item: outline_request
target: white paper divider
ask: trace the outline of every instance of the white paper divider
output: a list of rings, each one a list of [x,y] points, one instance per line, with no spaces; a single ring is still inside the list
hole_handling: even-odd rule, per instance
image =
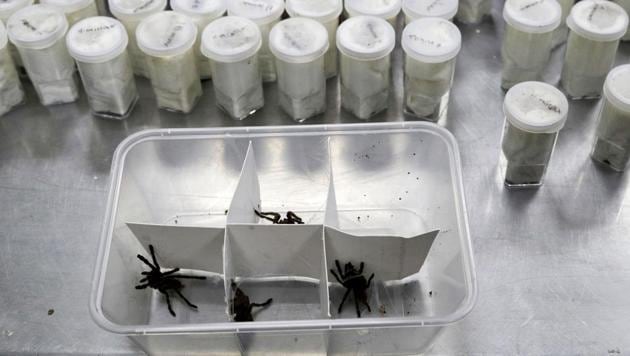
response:
[[[366,264],[364,274],[367,278],[371,273],[375,273],[375,279],[382,281],[399,280],[419,272],[439,231],[435,231],[409,238],[390,236],[357,236],[348,234],[331,227],[325,227],[325,246],[328,268],[336,271],[335,260],[339,260],[343,268],[344,264],[351,261],[357,269],[362,261]],[[331,281],[337,283],[333,275],[328,275]]]
[[[172,268],[179,267],[183,269],[199,270],[223,275],[223,249],[225,228],[203,227],[194,227],[170,225],[127,223],[127,225],[148,253],[150,243],[154,246],[156,256],[161,267],[166,268]],[[151,262],[151,256],[147,253],[146,258]]]
[[[256,209],[260,209],[261,200],[260,195],[260,189],[255,156],[254,149],[251,141],[250,141],[239,179],[238,184],[228,211],[227,220],[227,224],[242,224],[255,223],[259,220],[254,211]]]

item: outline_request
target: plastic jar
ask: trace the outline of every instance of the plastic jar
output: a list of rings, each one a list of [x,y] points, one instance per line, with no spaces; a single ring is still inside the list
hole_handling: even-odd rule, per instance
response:
[[[202,36],[202,53],[211,60],[211,66],[213,77],[213,85],[215,93],[217,106],[223,110],[232,118],[242,120],[254,113],[264,106],[262,80],[258,57],[258,53],[262,46],[262,40],[260,30],[254,22],[245,18],[229,16],[215,20],[206,27]]]
[[[280,18],[284,11],[284,0],[230,0],[228,3],[228,14],[231,16],[238,16],[247,18],[258,24],[261,34],[263,43],[259,54],[259,58],[262,74],[263,81],[268,82],[272,82],[276,80],[275,60],[270,51],[269,44],[269,34],[272,27],[280,21]]]
[[[324,62],[324,55],[329,47],[327,30],[324,26],[315,20],[304,18],[293,18],[277,23],[270,33],[270,48],[276,59],[279,105],[290,117],[299,122],[322,113],[326,110],[326,80]]]
[[[592,154],[593,159],[604,164],[617,171],[624,171],[630,158],[630,64],[626,64],[615,68],[609,73],[605,82],[603,91],[604,95],[604,100],[599,116],[599,123],[596,132],[596,138]]]
[[[201,34],[207,25],[214,20],[225,15],[227,9],[226,0],[171,0],[170,5],[175,12],[181,13],[190,17],[197,27],[199,36],[197,37],[197,41],[194,46],[195,54],[197,58],[197,66],[202,79],[211,79],[211,69],[209,59],[201,53]]]
[[[394,48],[396,34],[391,24],[381,18],[368,16],[357,16],[344,21],[339,27],[337,34],[337,44],[340,54],[340,76],[341,106],[361,119],[367,119],[387,108],[390,89],[391,53]]]
[[[118,21],[110,17],[91,17],[78,22],[70,29],[66,37],[67,46],[70,54],[76,61],[93,115],[106,118],[121,119],[128,117],[138,99],[138,95],[130,59],[127,52],[128,37],[124,26]]]
[[[98,11],[95,0],[40,0],[40,3],[52,6],[61,10],[66,16],[70,27],[79,21],[86,18],[91,17],[98,16]]]
[[[447,114],[449,95],[453,80],[455,68],[456,57],[461,48],[461,34],[457,27],[450,21],[440,18],[432,17],[413,21],[404,29],[401,40],[403,49],[405,53],[404,76],[404,108],[406,113],[429,121],[436,122]]]
[[[151,15],[163,11],[167,5],[167,0],[109,0],[109,8],[112,13],[125,27],[127,31],[129,40],[128,51],[132,61],[132,66],[135,74],[149,78],[149,74],[148,65],[145,56],[138,46],[136,36],[136,29],[140,22],[145,18]]]
[[[595,0],[582,0],[573,7],[567,20],[567,24],[570,30],[564,62],[561,82],[569,97],[573,99],[596,98],[601,97],[601,92],[605,79],[615,60],[620,38],[625,34],[628,26],[628,16],[621,6],[609,1]]]
[[[476,24],[481,22],[485,16],[489,16],[491,14],[492,6],[492,0],[460,0],[459,3],[458,11],[456,15],[456,19],[460,22],[467,24]]]
[[[457,12],[459,1],[457,0],[403,0],[402,6],[402,10],[405,16],[405,23],[408,24],[415,20],[427,17],[437,17],[452,21]]]
[[[524,82],[516,85],[507,92],[504,102],[505,124],[502,143],[502,163],[505,173],[505,184],[509,187],[533,187],[541,185],[555,147],[559,131],[563,128],[567,118],[568,110],[568,102],[564,94],[554,87],[548,84],[540,82]]]
[[[12,15],[7,25],[9,39],[19,50],[24,65],[42,104],[49,105],[74,102],[79,96],[74,61],[68,53],[64,37],[68,28],[68,23],[62,12],[53,7],[46,5],[34,5],[21,9]]]
[[[575,2],[575,0],[557,0],[561,7],[562,12],[561,13],[561,22],[554,32],[553,39],[553,46],[554,48],[560,45],[566,41],[568,34],[568,28],[566,24],[566,19],[569,14],[571,9]]]
[[[339,23],[339,17],[343,10],[343,5],[342,0],[287,0],[286,5],[286,10],[291,17],[301,17],[313,19],[323,24],[328,32],[329,49],[326,53],[324,60],[326,77],[329,78],[336,76],[338,72],[338,67],[337,60],[338,55],[336,46],[334,45],[336,33]]]
[[[345,0],[345,9],[349,17],[364,16],[372,16],[381,18],[387,20],[393,28],[396,28],[397,17],[401,10],[402,6],[402,0]]]
[[[34,0],[4,0],[0,2],[0,21],[6,25],[10,17],[17,11],[25,7],[29,6],[33,4]],[[13,58],[15,64],[18,68],[23,67],[21,58],[17,49],[13,44],[9,42],[9,49]]]
[[[165,11],[150,16],[142,21],[137,27],[136,34],[139,48],[146,55],[151,82],[159,108],[173,112],[188,113],[192,110],[202,94],[202,90],[199,72],[196,65],[196,59],[193,47],[196,41],[197,33],[197,28],[189,17],[172,11]]]
[[[11,56],[8,44],[8,38],[4,25],[0,20],[0,116],[1,116],[8,112],[16,106],[20,104],[24,101],[24,92]]]
[[[550,58],[554,30],[559,26],[561,19],[561,8],[556,0],[538,0],[533,2],[529,0],[509,0],[505,3],[503,15],[506,24],[501,53],[503,62],[501,87],[506,90],[521,82],[540,80]]]

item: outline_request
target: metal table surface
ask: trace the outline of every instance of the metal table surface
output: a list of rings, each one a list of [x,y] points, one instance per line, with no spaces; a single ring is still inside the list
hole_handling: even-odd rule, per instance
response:
[[[445,329],[430,353],[437,354],[630,354],[630,199],[626,198],[627,175],[613,173],[594,164],[589,158],[598,101],[572,102],[569,121],[562,132],[545,186],[535,191],[506,191],[498,167],[503,120],[500,81],[500,41],[503,30],[499,0],[492,20],[477,26],[462,26],[464,43],[458,64],[448,121],[442,123],[455,134],[461,149],[468,209],[479,284],[478,302],[473,312],[463,321]],[[87,307],[113,151],[126,136],[143,129],[161,127],[195,127],[229,125],[294,124],[277,109],[273,84],[266,93],[267,108],[241,123],[229,120],[216,110],[210,83],[204,83],[206,94],[192,115],[185,116],[158,111],[147,81],[140,80],[141,99],[132,117],[122,123],[91,118],[84,95],[78,103],[46,108],[39,105],[32,87],[27,85],[28,103],[0,120],[0,354],[143,354],[129,339],[103,331],[92,322]],[[335,81],[329,81],[330,108],[325,115],[308,123],[360,122],[337,108],[338,93]],[[402,76],[399,69],[394,74],[394,106],[373,121],[401,121]],[[554,83],[558,80],[563,48],[554,52],[547,80]],[[630,42],[622,45],[617,62],[630,63]],[[397,69],[402,65],[399,48],[394,55]]]

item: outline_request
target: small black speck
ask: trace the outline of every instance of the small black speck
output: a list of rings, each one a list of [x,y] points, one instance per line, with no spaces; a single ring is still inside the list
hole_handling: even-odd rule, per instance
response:
[[[365,156],[366,159],[370,159],[370,157],[367,153]]]
[[[432,291],[429,291],[429,296],[432,297],[433,293]]]
[[[408,315],[411,313],[408,311],[405,313]]]
[[[175,224],[178,224],[178,220],[176,218],[174,221]]]
[[[412,153],[413,156],[417,156],[416,155],[415,151],[414,153]]]
[[[407,172],[408,175],[412,174],[410,173],[412,172]]]
[[[408,191],[405,191],[406,194],[408,194]]]
[[[368,220],[370,217],[370,215],[367,215]]]
[[[367,194],[363,194],[364,197],[367,197]]]
[[[227,208],[224,212],[224,215],[227,215],[228,214],[228,210]]]
[[[419,177],[416,177],[416,180],[419,180]]]
[[[294,339],[295,344],[296,343],[298,342],[298,338],[296,336]]]
[[[359,216],[357,216],[357,220],[360,222],[361,221],[361,217]]]
[[[49,309],[47,313],[49,316],[53,315],[55,311],[54,309]]]
[[[402,198],[400,197],[397,199],[402,200]]]

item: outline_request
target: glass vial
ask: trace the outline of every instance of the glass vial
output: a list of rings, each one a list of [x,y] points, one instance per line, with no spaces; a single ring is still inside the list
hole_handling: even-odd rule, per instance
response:
[[[599,114],[599,123],[596,132],[596,137],[594,147],[591,155],[594,160],[608,166],[614,170],[619,172],[624,171],[630,158],[630,64],[626,64],[615,68],[609,73],[605,82],[603,91],[604,95],[604,99],[601,110]]]
[[[575,2],[575,0],[557,0],[561,7],[561,22],[554,32],[553,37],[553,48],[555,48],[567,41],[568,33],[568,28],[566,24],[566,19],[569,14],[571,9]]]
[[[130,60],[127,51],[128,38],[124,26],[118,21],[109,17],[91,17],[78,22],[70,29],[66,37],[66,42],[70,55],[75,59],[88,99],[93,116],[115,119],[123,119],[129,116],[137,100],[138,96]]]
[[[561,8],[556,0],[540,0],[533,2],[529,0],[507,0],[504,7],[503,16],[506,24],[501,53],[503,62],[501,87],[506,90],[521,82],[541,80],[552,50],[552,42],[554,30],[559,26],[561,19]]]
[[[405,24],[408,24],[417,19],[428,17],[437,17],[452,21],[458,10],[459,0],[403,0],[402,6],[402,10],[405,16]]]
[[[402,47],[405,54],[404,77],[404,108],[406,113],[425,120],[436,122],[447,115],[447,111],[450,91],[453,81],[456,57],[461,48],[461,35],[457,27],[449,20],[435,18],[424,18],[413,21],[404,29],[402,37]]]
[[[195,53],[197,60],[197,65],[201,78],[205,80],[211,78],[211,66],[208,58],[201,53],[201,34],[207,25],[214,20],[225,15],[227,9],[226,0],[171,0],[170,5],[175,12],[181,13],[190,17],[197,27],[199,36],[197,37],[197,41],[194,46]]]
[[[339,17],[343,10],[343,5],[342,0],[287,0],[286,7],[288,14],[292,17],[300,17],[309,18],[317,21],[324,25],[328,33],[329,48],[324,57],[326,78],[330,78],[336,76],[338,72],[338,54],[336,46],[334,45],[336,33],[339,23]]]
[[[303,18],[294,18],[278,22],[270,33],[270,48],[276,59],[279,105],[295,121],[301,122],[307,119],[322,113],[326,110],[326,80],[324,62],[324,55],[329,47],[327,30],[324,26],[315,20]]]
[[[262,46],[262,40],[260,30],[254,22],[245,18],[229,16],[215,20],[206,27],[202,36],[202,51],[211,61],[214,88],[217,106],[234,119],[241,120],[251,115],[264,106],[262,80],[258,57],[258,53]]]
[[[349,17],[364,16],[372,16],[381,18],[387,21],[394,28],[396,28],[397,17],[401,10],[402,6],[402,0],[345,0],[345,9]]]
[[[66,47],[64,37],[68,28],[68,23],[63,13],[55,8],[47,5],[39,5],[26,7],[13,14],[9,20],[7,28],[10,41],[17,47],[29,77],[43,105],[50,105],[74,102],[78,99],[79,94],[75,72],[75,64]]]
[[[67,19],[70,27],[79,21],[86,18],[91,17],[98,16],[98,11],[95,0],[40,0],[40,3],[56,7],[64,13],[65,13]]]
[[[597,0],[583,0],[574,5],[567,19],[567,24],[570,30],[561,78],[562,85],[570,98],[575,99],[588,99],[600,97],[602,88],[606,77],[613,65],[615,60],[620,38],[625,34],[628,26],[628,16],[621,6],[609,1]]]
[[[337,44],[340,54],[340,76],[341,106],[359,118],[367,119],[388,108],[390,87],[391,53],[395,46],[395,32],[391,24],[381,18],[368,16],[357,16],[344,21],[339,27],[337,34]]]
[[[131,58],[134,74],[148,78],[149,74],[148,65],[145,56],[138,46],[136,36],[136,31],[137,27],[142,20],[151,15],[163,11],[167,5],[167,0],[109,0],[109,8],[112,14],[124,25],[128,35],[129,41],[128,48],[128,52]]]
[[[0,21],[6,25],[10,17],[17,11],[25,7],[29,6],[33,4],[34,0],[5,0],[0,2]],[[17,49],[13,44],[9,42],[9,50],[11,53],[13,61],[16,66],[16,68],[21,70],[19,72],[24,73],[23,64],[21,58]]]
[[[0,117],[14,108],[24,101],[24,92],[11,56],[8,44],[8,38],[4,25],[0,20]]]
[[[263,82],[272,82],[276,81],[276,75],[275,60],[270,51],[269,44],[269,34],[273,26],[279,22],[284,10],[284,0],[230,0],[228,3],[228,14],[231,16],[238,16],[247,18],[258,24],[261,34],[263,43],[259,54],[259,58],[262,74]]]
[[[516,85],[507,92],[504,102],[505,125],[502,142],[502,157],[501,165],[505,173],[505,184],[512,188],[519,188],[536,187],[542,185],[545,174],[554,150],[559,131],[563,128],[567,118],[568,110],[568,102],[564,94],[554,87],[548,84],[540,82],[524,82]]]
[[[476,24],[481,22],[483,18],[491,14],[492,6],[492,0],[460,0],[459,3],[458,11],[456,15],[456,19],[460,22],[467,24]]]
[[[164,110],[182,113],[190,113],[202,95],[202,90],[199,72],[196,65],[196,59],[193,47],[196,41],[197,33],[197,28],[189,17],[172,11],[165,11],[149,16],[137,26],[136,35],[139,47],[146,56],[149,68],[149,75],[159,108]]]

